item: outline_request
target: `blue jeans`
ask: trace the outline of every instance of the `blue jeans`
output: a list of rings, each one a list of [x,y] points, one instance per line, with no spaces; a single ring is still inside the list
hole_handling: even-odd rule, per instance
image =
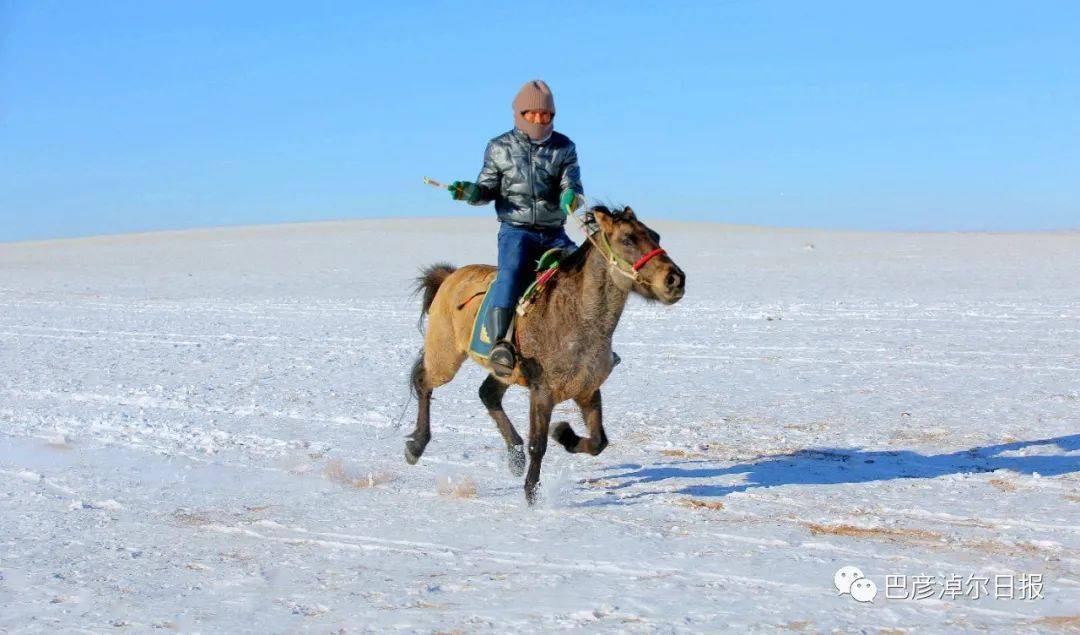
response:
[[[496,279],[491,289],[492,297],[491,307],[513,309],[521,295],[535,277],[535,269],[537,262],[545,251],[555,248],[577,249],[577,245],[567,235],[562,227],[550,228],[532,228],[515,226],[509,223],[503,222],[498,233],[498,269]]]

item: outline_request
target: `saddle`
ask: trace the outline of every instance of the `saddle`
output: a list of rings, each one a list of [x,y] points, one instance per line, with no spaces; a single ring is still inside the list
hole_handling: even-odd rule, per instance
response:
[[[527,288],[518,301],[515,311],[515,319],[511,322],[506,338],[513,341],[517,317],[524,316],[540,297],[550,281],[557,274],[561,262],[570,252],[562,249],[550,249],[541,256],[535,268],[536,278]],[[474,320],[469,350],[481,358],[488,359],[495,342],[487,330],[488,316],[491,308],[490,301],[491,296],[489,292],[494,279],[484,292],[484,298]]]

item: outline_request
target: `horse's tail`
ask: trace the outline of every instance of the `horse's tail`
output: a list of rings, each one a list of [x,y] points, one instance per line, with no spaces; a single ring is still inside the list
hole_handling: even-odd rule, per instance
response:
[[[430,265],[421,269],[420,275],[415,279],[414,295],[422,294],[422,310],[418,322],[418,329],[422,331],[424,316],[428,314],[437,292],[443,283],[457,269],[452,264],[443,262]],[[425,350],[421,349],[415,361],[410,374],[410,388],[414,396],[419,397],[422,393],[425,380],[424,355]]]
[[[421,320],[428,313],[435,296],[438,290],[447,277],[456,271],[456,267],[444,262],[430,265],[421,269],[421,275],[416,278],[414,290],[415,294],[422,294],[423,298]]]
[[[426,371],[424,365],[424,350],[420,349],[419,353],[415,360],[410,372],[409,385],[410,391],[413,397],[420,398],[424,390],[424,384],[426,377]]]

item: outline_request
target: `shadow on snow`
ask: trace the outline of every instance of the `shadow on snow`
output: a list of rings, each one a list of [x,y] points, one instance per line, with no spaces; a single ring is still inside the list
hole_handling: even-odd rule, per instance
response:
[[[689,461],[651,466],[627,464],[605,468],[622,472],[605,475],[602,479],[620,481],[608,491],[673,480],[679,482],[745,474],[745,481],[733,485],[689,484],[673,493],[707,497],[718,497],[755,488],[798,484],[821,485],[869,482],[911,478],[935,478],[940,476],[1008,470],[1023,474],[1037,473],[1043,476],[1054,476],[1080,471],[1080,456],[1044,455],[1004,456],[1008,453],[1038,446],[1056,446],[1060,451],[1071,452],[1080,450],[1080,434],[1047,439],[1015,442],[975,448],[946,454],[926,455],[911,451],[866,451],[857,449],[829,448],[808,449],[786,454],[761,457],[753,461],[725,467],[709,467],[711,461]],[[645,496],[662,492],[643,492],[622,499]],[[605,504],[601,500],[590,504]]]

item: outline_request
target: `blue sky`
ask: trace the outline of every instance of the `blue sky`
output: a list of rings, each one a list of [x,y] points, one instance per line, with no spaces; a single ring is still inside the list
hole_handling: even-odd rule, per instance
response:
[[[588,194],[633,205],[642,215],[768,225],[931,230],[1080,228],[1080,2],[793,2],[741,0],[703,3],[584,2],[574,7],[530,3],[20,2],[0,2],[0,241],[198,226],[346,218],[494,214],[490,208],[468,208],[421,184],[421,177],[474,179],[487,140],[512,126],[509,102],[523,81],[542,76],[555,90],[558,128],[577,142]]]

